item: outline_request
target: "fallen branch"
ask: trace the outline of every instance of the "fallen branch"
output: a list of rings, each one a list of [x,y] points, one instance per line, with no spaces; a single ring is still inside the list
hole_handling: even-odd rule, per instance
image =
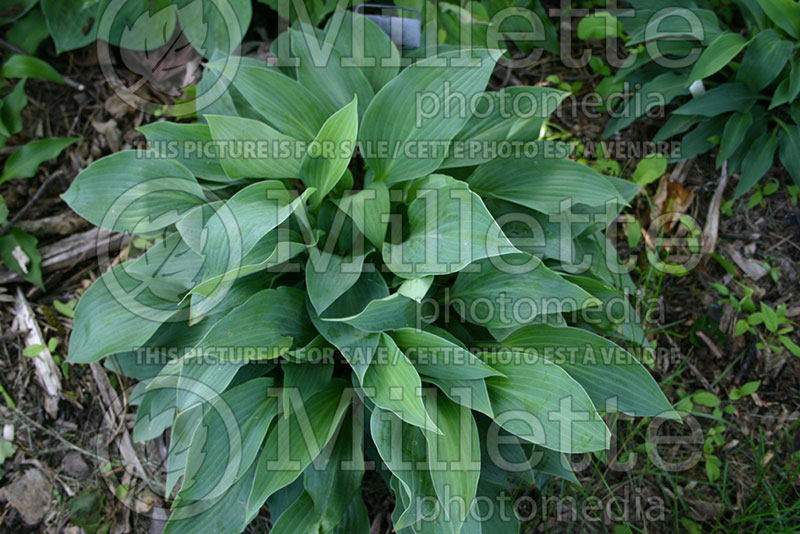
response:
[[[42,349],[39,354],[32,358],[37,379],[45,391],[45,398],[44,407],[48,414],[55,419],[58,412],[58,404],[61,392],[61,385],[59,372],[36,320],[33,310],[20,289],[17,287],[14,327],[25,332],[25,346],[40,345]]]
[[[714,253],[719,232],[719,222],[722,197],[729,178],[728,171],[728,163],[727,160],[722,164],[721,177],[709,206],[703,233],[703,251],[706,255]]]

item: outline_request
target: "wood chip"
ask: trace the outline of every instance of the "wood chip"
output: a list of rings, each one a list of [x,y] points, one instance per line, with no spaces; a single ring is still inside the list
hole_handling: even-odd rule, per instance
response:
[[[43,348],[37,356],[30,358],[33,362],[37,379],[45,391],[45,397],[44,408],[53,419],[57,418],[59,400],[61,393],[61,384],[59,371],[48,348],[47,343],[36,320],[33,310],[20,289],[17,288],[14,324],[11,328],[26,332],[24,340],[26,347],[33,345],[41,345]]]

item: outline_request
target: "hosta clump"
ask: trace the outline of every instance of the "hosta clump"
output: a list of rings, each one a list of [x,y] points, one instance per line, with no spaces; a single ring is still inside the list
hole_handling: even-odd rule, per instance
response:
[[[507,491],[555,476],[575,480],[564,454],[605,449],[610,434],[600,415],[617,410],[640,416],[674,415],[657,385],[642,365],[617,344],[647,343],[621,288],[630,286],[603,231],[636,189],[566,159],[564,149],[537,139],[543,123],[565,94],[547,88],[519,87],[485,93],[496,55],[485,49],[450,52],[400,68],[398,50],[371,21],[348,14],[335,36],[328,61],[313,63],[314,33],[294,30],[278,39],[276,47],[289,46],[300,63],[281,70],[243,59],[225,95],[194,124],[156,123],[142,128],[152,150],[118,153],[97,161],[80,174],[64,198],[82,216],[104,228],[141,234],[156,241],[144,254],[107,271],[80,299],[70,346],[70,361],[91,362],[105,357],[107,367],[140,380],[132,401],[138,405],[134,439],[150,440],[171,427],[165,496],[177,491],[165,532],[241,532],[267,502],[275,533],[319,532],[368,533],[369,524],[360,490],[367,460],[374,463],[395,497],[394,526],[398,532],[518,532]],[[213,62],[200,85],[228,74]],[[614,301],[621,312],[609,318],[603,307]],[[495,502],[494,511],[478,510],[480,502]]]
[[[609,122],[604,134],[609,137],[660,105],[678,104],[652,139],[657,143],[680,138],[672,155],[675,159],[686,159],[717,148],[716,167],[728,160],[730,173],[740,172],[735,197],[743,195],[762,179],[777,158],[796,184],[800,187],[800,55],[797,51],[800,40],[800,4],[781,0],[735,1],[746,30],[740,31],[741,22],[729,25],[703,2],[691,0],[658,1],[630,0],[633,9],[614,10],[625,33],[630,55],[615,77],[615,83],[626,82],[637,91]]]

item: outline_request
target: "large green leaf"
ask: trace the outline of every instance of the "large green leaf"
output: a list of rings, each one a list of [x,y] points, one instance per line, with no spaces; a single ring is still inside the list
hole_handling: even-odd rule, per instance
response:
[[[212,403],[194,433],[188,453],[183,484],[177,499],[184,502],[205,499],[212,499],[222,495],[239,478],[245,475],[255,459],[272,420],[277,414],[277,396],[269,395],[268,390],[275,382],[269,378],[257,378],[227,391]]]
[[[25,78],[16,83],[12,92],[2,98],[2,108],[0,111],[0,117],[2,117],[2,124],[8,131],[9,136],[18,133],[22,130],[22,121],[21,112],[28,102],[25,92]]]
[[[601,450],[609,446],[610,433],[583,387],[559,366],[534,354],[499,352],[485,356],[492,367],[505,374],[505,377],[491,377],[486,379],[496,422],[508,431],[530,442],[558,451],[573,453]]]
[[[796,51],[794,45],[791,41],[782,39],[780,33],[773,29],[767,29],[758,33],[752,40],[737,72],[736,80],[745,84],[755,90],[761,90],[771,83],[780,73],[792,55]]]
[[[238,275],[238,269],[245,264],[244,260],[262,240],[266,236],[280,225],[299,207],[310,192],[309,190],[298,196],[289,191],[282,182],[268,180],[255,183],[240,190],[215,212],[206,225],[206,241],[203,249],[206,260],[206,268],[203,278],[207,281],[218,275],[225,274],[225,278],[221,283],[223,288],[227,289],[226,284],[232,282]],[[278,242],[288,240],[288,229],[283,240],[278,236]]]
[[[178,4],[178,19],[184,34],[193,47],[207,58],[211,58],[220,54],[229,55],[235,53],[249,27],[252,16],[252,5],[250,0],[227,0],[223,2],[189,2],[182,5]]]
[[[223,169],[212,145],[212,138],[209,126],[202,124],[186,124],[164,121],[160,121],[137,128],[140,132],[144,134],[153,152],[157,153],[160,157],[172,159],[181,163],[196,177],[219,182],[229,182],[230,180]]]
[[[386,33],[375,22],[364,16],[349,12],[345,12],[343,18],[331,17],[328,21],[325,28],[326,39],[333,31],[334,45],[342,59],[344,68],[358,68],[370,83],[376,93],[397,75],[401,62],[401,56],[395,45]]]
[[[486,383],[484,379],[451,379],[428,376],[420,376],[424,382],[431,383],[437,387],[448,397],[453,401],[472,410],[482,413],[490,417],[495,417],[491,404]]]
[[[335,187],[347,168],[354,150],[358,130],[357,97],[349,103],[334,113],[323,125],[306,152],[299,168],[299,177],[307,187],[312,187],[317,190],[311,195],[310,201],[312,205],[319,205],[325,196]]]
[[[425,405],[440,430],[439,434],[429,431],[424,432],[426,438],[428,466],[433,486],[440,503],[442,502],[441,521],[452,534],[459,534],[476,496],[481,464],[481,454],[478,430],[470,410],[455,403],[443,395],[427,395]]]
[[[289,31],[292,53],[297,62],[296,73],[298,82],[317,96],[323,104],[326,114],[331,114],[355,100],[356,116],[361,118],[374,95],[373,88],[359,68],[344,66],[344,60],[336,49],[329,43],[321,45],[317,40],[318,35],[313,28],[304,27],[302,31],[290,29]]]
[[[396,500],[395,511],[400,516],[394,520],[394,530],[399,531],[422,520],[424,526],[430,523],[430,518],[435,517],[438,504],[430,473],[427,467],[427,442],[420,428],[405,423],[391,412],[375,409],[371,413],[370,426],[372,439],[381,458],[399,483],[398,487],[400,491],[395,491]]]
[[[323,465],[316,465],[316,461],[306,469],[303,480],[304,492],[279,518],[270,532],[274,534],[292,534],[309,532],[333,532],[335,526],[341,522],[351,505],[354,496],[361,500],[360,492],[361,482],[364,472],[364,460],[360,445],[363,439],[363,425],[354,417],[346,417],[336,439],[331,441],[319,458],[324,460]],[[355,534],[359,531],[351,531]]]
[[[611,341],[581,329],[569,327],[559,328],[546,325],[535,325],[518,329],[502,341],[503,346],[515,352],[530,351],[559,365],[573,378],[581,384],[598,409],[603,412],[612,411],[610,407],[632,415],[658,417],[676,417],[674,411],[650,373],[629,353]],[[623,389],[619,384],[626,384]]]
[[[471,191],[467,184],[444,175],[432,175],[417,183],[414,199],[408,207],[408,230],[403,234],[407,236],[402,243],[385,243],[383,250],[383,259],[389,269],[398,276],[412,278],[457,272],[474,261],[511,252],[515,250],[495,221],[478,195]]]
[[[505,88],[501,91],[485,92],[477,104],[473,115],[462,129],[453,139],[448,157],[442,164],[442,168],[478,165],[490,160],[506,142],[510,147],[514,141],[530,141],[538,139],[543,121],[560,105],[569,93],[555,89],[542,87],[515,86]]]
[[[66,138],[50,138],[26,143],[12,153],[6,162],[2,175],[0,175],[0,184],[10,179],[19,178],[29,178],[34,176],[40,164],[48,160],[55,158],[67,147],[75,143],[80,138],[72,137]]]
[[[398,346],[414,365],[418,372],[433,377],[448,379],[478,379],[499,374],[466,349],[434,333],[411,328],[392,330],[389,334]]]
[[[383,182],[373,182],[359,191],[344,195],[335,201],[341,210],[351,218],[359,230],[378,250],[382,249],[390,214],[390,196],[389,191]]]
[[[421,391],[422,387],[419,375],[411,363],[388,335],[380,333],[380,340],[375,354],[363,378],[362,385],[368,397],[381,409],[390,411],[410,424],[436,432],[438,431],[435,423],[428,414],[423,403]]]
[[[209,124],[211,136],[215,142],[218,150],[225,151],[217,157],[228,178],[289,178],[298,176],[301,161],[298,155],[299,141],[291,136],[283,134],[266,124],[257,120],[219,115],[204,115]]]
[[[308,296],[318,313],[322,313],[351,287],[357,282],[361,275],[362,268],[364,263],[365,255],[344,257],[322,251],[312,250],[305,269],[305,277]]]
[[[744,49],[748,42],[745,38],[738,34],[727,32],[719,35],[703,52],[692,68],[688,82],[690,84],[700,79],[710,76],[723,68]]]
[[[97,29],[102,11],[108,3],[107,0],[41,0],[41,6],[47,22],[47,26],[55,42],[57,53],[84,47],[94,41],[96,37]]]
[[[557,146],[547,142],[541,142],[536,145],[539,149],[534,157],[530,158],[495,159],[479,167],[468,180],[470,188],[481,195],[506,200],[545,213],[563,212],[562,202],[569,200],[573,203],[591,206],[605,206],[606,202],[614,201],[624,205],[624,200],[614,186],[601,174],[582,164],[566,159],[567,153],[559,150]]]
[[[450,305],[468,322],[490,328],[507,328],[530,323],[539,316],[570,312],[597,305],[598,301],[581,288],[567,281],[549,269],[536,256],[520,253],[477,262],[469,269],[459,273],[450,293]]]
[[[474,95],[484,90],[492,71],[495,59],[489,50],[474,50],[469,53],[445,53],[420,61],[404,70],[381,89],[371,102],[363,117],[359,141],[367,163],[375,172],[375,180],[393,183],[425,176],[439,167],[446,155],[446,143],[462,129],[469,117],[468,104]]]
[[[62,197],[72,209],[95,225],[115,231],[126,231],[134,233],[146,233],[156,231],[175,223],[186,211],[205,202],[205,194],[190,171],[180,162],[160,159],[148,159],[143,153],[131,150],[109,155],[93,163],[78,175]]]
[[[253,490],[247,502],[248,521],[255,517],[262,505],[270,495],[294,481],[323,450],[335,433],[350,404],[351,398],[346,394],[344,381],[334,379],[325,389],[301,404],[299,399],[288,418],[278,418],[277,422],[269,432],[256,465],[256,474]],[[243,530],[243,524],[238,527]]]
[[[151,247],[139,258],[114,267],[94,283],[82,296],[75,311],[75,322],[70,339],[68,360],[73,362],[84,363],[95,361],[111,353],[133,350],[138,347],[143,347],[164,322],[178,319],[173,317],[179,310],[178,304],[182,295],[192,284],[202,266],[202,258],[191,251],[179,238],[177,234],[173,235]]]
[[[281,133],[303,141],[311,141],[316,135],[327,117],[320,101],[315,95],[296,81],[277,70],[255,61],[242,61],[232,80],[233,85],[243,96],[251,106],[264,116],[267,121]],[[219,72],[221,65],[212,62],[208,67]]]
[[[295,288],[283,286],[276,289],[263,290],[253,295],[243,304],[235,308],[217,322],[197,344],[196,350],[217,350],[218,357],[222,360],[236,360],[245,357],[252,360],[275,359],[294,347],[304,346],[315,336],[303,305],[304,297],[303,292]],[[234,349],[246,349],[240,351]]]

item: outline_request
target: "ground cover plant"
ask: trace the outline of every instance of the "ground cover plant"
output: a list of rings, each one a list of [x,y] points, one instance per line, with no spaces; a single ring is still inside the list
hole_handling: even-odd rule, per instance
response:
[[[614,38],[621,35],[631,55],[613,78],[618,85],[627,82],[634,93],[624,107],[625,112],[609,121],[603,135],[611,136],[654,109],[672,104],[667,119],[653,137],[654,143],[680,137],[680,148],[672,155],[676,159],[685,159],[716,149],[716,167],[728,160],[729,172],[742,174],[734,191],[737,198],[749,191],[761,180],[776,159],[784,167],[796,185],[800,185],[800,60],[800,4],[779,0],[737,1],[723,9],[714,9],[718,3],[688,0],[667,3],[635,0],[629,3],[634,9],[610,10],[619,17],[604,17],[606,34]]]
[[[373,462],[395,496],[394,527],[398,532],[519,532],[507,492],[555,476],[575,481],[565,454],[605,450],[610,434],[601,416],[611,413],[678,418],[647,369],[625,348],[648,345],[635,313],[621,292],[633,286],[603,232],[639,188],[569,160],[563,146],[538,139],[543,122],[567,94],[555,89],[523,86],[484,92],[500,51],[478,48],[446,52],[405,65],[391,40],[367,18],[340,12],[329,18],[327,49],[312,26],[297,25],[276,41],[275,48],[288,47],[299,62],[277,68],[243,57],[235,70],[222,58],[206,65],[207,83],[227,82],[231,88],[193,123],[156,122],[142,128],[151,149],[119,152],[98,160],[80,173],[62,198],[80,215],[101,228],[140,235],[150,242],[144,255],[112,267],[79,299],[68,357],[74,364],[103,360],[108,368],[140,381],[130,401],[138,405],[134,440],[153,439],[171,427],[165,495],[176,492],[166,532],[241,532],[267,502],[275,532],[368,532],[370,528],[360,489],[367,461]],[[622,303],[622,316],[609,317],[607,306]]]

